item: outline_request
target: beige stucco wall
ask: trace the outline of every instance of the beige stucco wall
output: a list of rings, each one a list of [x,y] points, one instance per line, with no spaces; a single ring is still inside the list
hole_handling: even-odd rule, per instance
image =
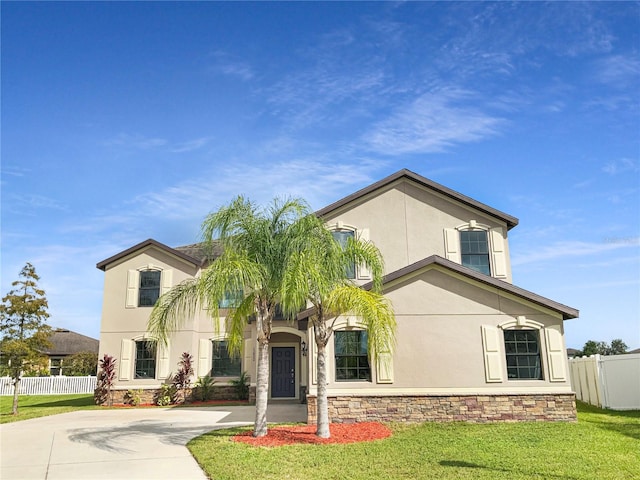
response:
[[[147,324],[152,307],[127,307],[126,301],[129,271],[144,269],[150,266],[163,271],[170,271],[171,283],[162,285],[166,287],[174,286],[186,279],[193,277],[197,271],[196,266],[166,252],[150,246],[107,266],[104,279],[104,292],[100,339],[100,358],[106,353],[115,357],[118,361],[118,372],[116,386],[120,388],[138,388],[156,386],[164,380],[160,375],[158,359],[156,371],[158,375],[156,379],[135,379],[133,373],[128,380],[120,380],[122,339],[137,340],[144,339],[147,334]],[[177,364],[182,353],[187,352],[193,355],[196,380],[201,340],[224,339],[224,320],[225,310],[220,310],[221,318],[215,323],[206,312],[202,311],[181,324],[178,330],[171,335],[167,352],[168,356],[168,376],[174,374],[178,368]],[[251,373],[253,366],[249,364],[245,368]],[[218,379],[218,384],[225,383],[227,379]],[[246,337],[250,337],[250,328],[247,328]]]
[[[369,230],[369,239],[380,249],[385,262],[385,273],[389,273],[435,254],[446,258],[444,232],[445,228],[456,228],[475,220],[478,225],[493,229],[501,229],[505,249],[504,256],[506,264],[506,281],[511,282],[511,270],[507,237],[507,224],[495,218],[480,212],[406,179],[400,179],[325,216],[326,223],[331,229],[340,222],[346,226]]]
[[[329,395],[340,395],[354,389],[360,394],[422,394],[521,393],[525,392],[560,393],[571,391],[568,374],[564,381],[550,381],[549,362],[546,349],[545,328],[562,329],[562,319],[559,314],[525,300],[510,295],[496,288],[481,285],[438,266],[431,266],[417,272],[415,276],[397,281],[386,288],[385,293],[394,306],[397,322],[397,343],[392,362],[392,383],[378,383],[376,361],[371,357],[372,382],[335,382],[334,341],[329,342],[327,351],[328,361]],[[519,317],[543,326],[539,331],[544,380],[507,380],[503,343],[500,354],[503,377],[501,382],[486,382],[482,329],[483,325],[495,328],[501,333],[500,325],[512,321]],[[569,372],[565,354],[565,371]],[[351,325],[358,327],[353,318]],[[343,322],[339,328],[347,326]]]

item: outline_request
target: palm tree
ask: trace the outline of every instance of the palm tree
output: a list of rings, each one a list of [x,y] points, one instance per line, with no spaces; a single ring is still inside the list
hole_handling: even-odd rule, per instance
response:
[[[330,437],[328,412],[326,347],[332,335],[335,323],[339,316],[347,313],[357,316],[367,332],[367,351],[375,355],[390,354],[395,343],[396,320],[390,302],[381,294],[383,270],[383,262],[380,252],[372,243],[351,238],[342,247],[324,226],[322,220],[315,216],[309,216],[298,222],[295,227],[303,232],[295,235],[296,239],[304,241],[291,256],[289,266],[286,271],[281,294],[284,314],[291,315],[308,305],[312,310],[309,319],[313,327],[317,356],[317,437],[326,438]],[[372,273],[371,289],[362,289],[347,277],[347,271],[353,272],[355,264],[366,266]]]
[[[305,243],[294,238],[295,233],[301,230],[293,228],[297,221],[309,216],[309,208],[302,200],[273,201],[269,209],[261,210],[241,195],[234,200],[207,217],[202,226],[202,234],[205,242],[211,244],[216,237],[223,247],[222,255],[205,268],[198,277],[184,281],[160,297],[152,312],[148,327],[152,335],[166,345],[170,333],[176,330],[199,309],[204,306],[217,326],[218,306],[225,294],[242,292],[226,321],[229,351],[233,354],[240,354],[244,329],[250,316],[255,315],[258,347],[256,390],[256,413],[253,435],[258,438],[267,434],[267,407],[269,376],[269,344],[276,305],[281,302],[280,296],[284,274],[293,245]],[[288,312],[293,310],[283,303]]]

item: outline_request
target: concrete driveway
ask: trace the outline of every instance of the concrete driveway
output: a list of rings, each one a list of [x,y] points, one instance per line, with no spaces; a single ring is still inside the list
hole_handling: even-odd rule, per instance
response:
[[[185,445],[191,439],[214,429],[252,424],[255,412],[254,406],[236,406],[230,407],[94,410],[81,411],[0,425],[0,479],[5,480],[84,480],[91,479],[132,480],[203,480],[207,478],[190,454]],[[306,405],[294,404],[269,404],[268,416],[269,422],[306,422]]]

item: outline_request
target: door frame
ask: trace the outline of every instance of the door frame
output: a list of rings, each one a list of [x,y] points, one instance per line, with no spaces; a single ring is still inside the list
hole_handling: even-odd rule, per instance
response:
[[[300,380],[300,358],[299,343],[289,342],[281,343],[269,344],[269,375],[268,396],[269,400],[280,401],[284,401],[299,400]],[[294,381],[294,397],[272,397],[272,382],[273,374],[272,370],[273,366],[272,361],[272,349],[280,347],[293,347],[294,349],[295,370]]]

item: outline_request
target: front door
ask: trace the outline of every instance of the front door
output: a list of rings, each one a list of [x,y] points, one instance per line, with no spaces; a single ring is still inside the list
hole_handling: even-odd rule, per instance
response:
[[[295,398],[295,347],[272,347],[272,354],[271,363],[272,367],[271,376],[271,398]]]

